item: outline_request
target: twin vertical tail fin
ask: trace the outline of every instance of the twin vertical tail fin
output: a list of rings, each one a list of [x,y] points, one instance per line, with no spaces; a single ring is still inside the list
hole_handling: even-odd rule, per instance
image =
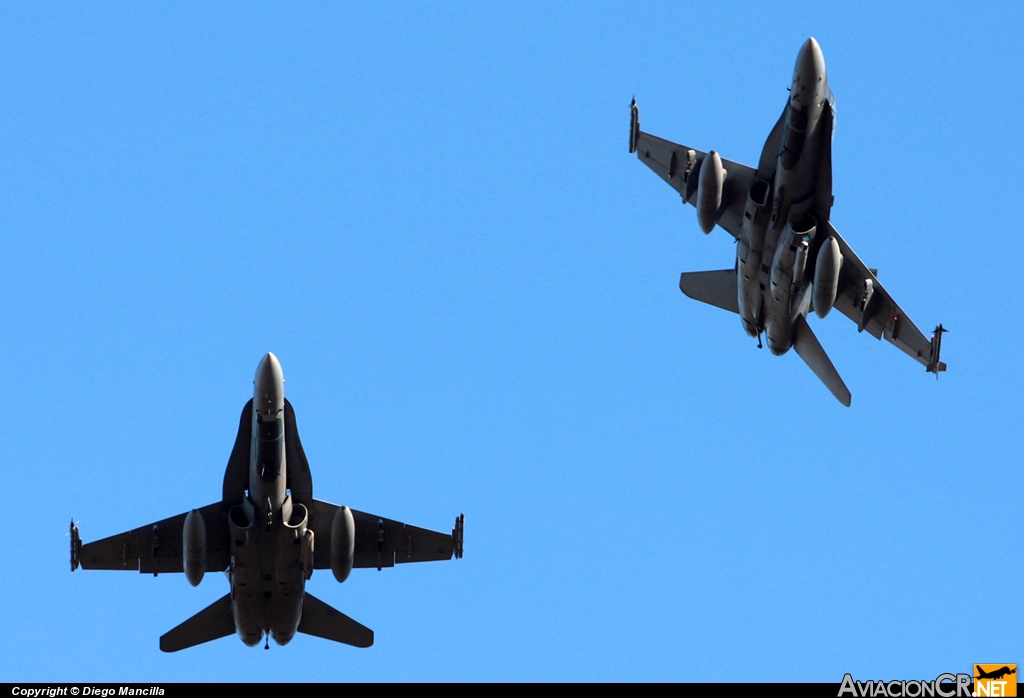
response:
[[[794,348],[798,354],[837,399],[848,408],[851,404],[851,394],[829,358],[813,333],[804,316],[799,315],[794,323]]]
[[[232,611],[230,594],[223,597],[165,634],[160,639],[160,649],[165,652],[174,652],[234,634],[236,629]]]

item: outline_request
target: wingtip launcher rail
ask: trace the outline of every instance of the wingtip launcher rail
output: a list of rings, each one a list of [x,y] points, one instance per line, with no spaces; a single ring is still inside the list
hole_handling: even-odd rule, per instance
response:
[[[931,337],[931,346],[930,359],[925,371],[935,374],[937,379],[939,372],[946,372],[946,364],[940,360],[942,334],[949,332],[940,323],[935,329]]]
[[[452,537],[454,545],[454,557],[460,560],[463,556],[464,534],[464,514],[461,513],[455,520],[455,524],[452,530]]]

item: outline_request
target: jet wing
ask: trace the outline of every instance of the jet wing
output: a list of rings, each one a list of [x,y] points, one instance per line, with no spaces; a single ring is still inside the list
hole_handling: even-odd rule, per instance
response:
[[[144,573],[183,572],[182,533],[187,512],[170,518],[81,546],[78,552],[78,562],[84,569],[135,570]],[[198,509],[204,521],[207,539],[206,560],[206,572],[226,571],[230,563],[230,546],[226,507],[220,502]]]
[[[946,367],[938,358],[938,342],[928,339],[912,322],[879,282],[874,271],[868,268],[830,223],[827,224],[828,233],[836,239],[843,257],[839,288],[834,307],[857,324],[859,331],[866,331],[878,339],[885,338],[932,372],[944,371]]]
[[[634,103],[632,110],[630,152],[636,152],[639,159],[657,174],[680,194],[684,202],[696,205],[699,166],[706,153],[691,147],[674,143],[641,131],[639,125],[637,108]],[[723,158],[722,163],[727,173],[723,198],[724,209],[717,222],[735,238],[739,239],[743,213],[749,190],[757,175],[756,169]]]
[[[456,550],[456,540],[453,534],[431,531],[363,512],[352,510],[355,526],[355,541],[354,568],[377,568],[390,567],[402,563],[451,559]],[[314,499],[311,527],[314,531],[314,543],[317,552],[314,556],[314,569],[330,569],[330,544],[332,525],[335,513],[341,506]]]

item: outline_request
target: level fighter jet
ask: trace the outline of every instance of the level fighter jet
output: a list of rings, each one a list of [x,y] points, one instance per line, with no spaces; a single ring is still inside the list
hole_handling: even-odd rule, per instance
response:
[[[816,39],[806,40],[797,58],[787,104],[764,145],[757,169],[723,159],[716,151],[704,152],[641,132],[636,101],[631,104],[630,150],[696,208],[699,227],[708,234],[719,224],[737,240],[735,268],[718,271],[682,273],[679,287],[686,296],[739,314],[744,330],[760,344],[764,332],[772,354],[782,355],[792,347],[842,404],[850,406],[851,394],[805,320],[811,308],[822,319],[834,307],[878,339],[885,338],[937,375],[947,367],[940,359],[942,325],[938,326],[929,341],[878,282],[877,271],[867,267],[829,222],[833,203],[831,146],[835,120],[835,100],[828,86],[824,59]]]
[[[226,572],[231,592],[160,638],[160,648],[169,653],[237,633],[246,645],[256,646],[264,637],[284,646],[299,632],[359,647],[373,645],[373,632],[305,591],[305,584],[315,569],[331,569],[337,582],[344,582],[353,568],[391,567],[398,563],[462,558],[464,517],[458,516],[451,534],[438,533],[314,499],[310,470],[297,431],[294,410],[285,398],[282,366],[270,352],[258,364],[252,398],[243,409],[237,436],[225,473],[221,501],[84,546],[73,520],[71,526],[71,569],[137,570],[142,573],[181,572],[194,587],[200,583],[206,572]]]

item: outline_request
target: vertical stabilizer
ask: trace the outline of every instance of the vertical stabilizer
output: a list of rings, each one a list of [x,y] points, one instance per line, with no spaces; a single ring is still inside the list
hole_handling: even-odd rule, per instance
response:
[[[838,400],[845,406],[851,406],[851,394],[829,358],[808,325],[805,317],[799,315],[794,323],[794,348],[798,354]]]

